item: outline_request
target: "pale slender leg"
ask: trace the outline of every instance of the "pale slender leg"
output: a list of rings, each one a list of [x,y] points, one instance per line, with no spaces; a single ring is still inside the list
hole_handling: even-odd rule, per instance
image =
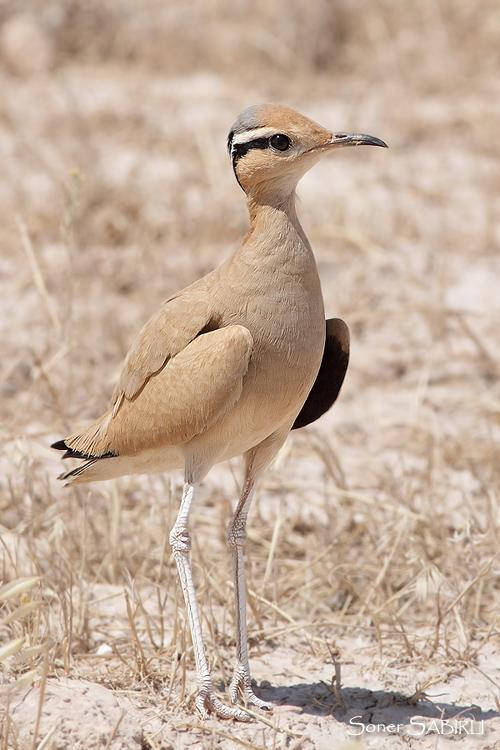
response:
[[[177,566],[182,589],[185,601],[194,650],[198,685],[198,694],[196,700],[196,706],[204,719],[208,718],[209,712],[213,712],[221,718],[234,718],[247,721],[249,717],[243,710],[224,705],[215,694],[209,671],[202,638],[200,617],[195,592],[192,572],[189,561],[189,552],[191,548],[191,540],[188,530],[188,523],[194,492],[196,485],[187,482],[184,486],[181,504],[177,519],[170,533],[169,539]]]
[[[236,632],[236,647],[237,659],[233,677],[229,690],[231,701],[236,703],[240,695],[248,705],[253,705],[264,710],[272,710],[272,705],[266,703],[256,696],[251,685],[251,680],[248,656],[246,609],[246,589],[243,550],[247,539],[245,529],[247,518],[255,487],[255,481],[247,478],[244,485],[241,497],[234,515],[228,529],[228,542],[232,549],[232,554],[235,600]]]

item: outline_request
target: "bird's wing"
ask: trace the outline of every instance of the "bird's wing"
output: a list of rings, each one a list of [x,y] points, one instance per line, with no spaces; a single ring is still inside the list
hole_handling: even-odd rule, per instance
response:
[[[73,435],[53,447],[68,448],[66,457],[89,458],[106,458],[114,456],[135,456],[147,451],[185,443],[211,426],[237,402],[240,397],[253,348],[253,339],[248,329],[240,325],[232,325],[199,335],[155,372],[143,381],[142,387],[134,388],[131,400],[122,389],[113,406],[82,433]]]
[[[291,429],[297,429],[305,426],[315,421],[327,411],[333,405],[339,394],[344,380],[348,365],[350,340],[348,327],[342,320],[334,318],[326,320],[326,332],[325,347],[322,362],[315,382],[302,408]]]
[[[165,301],[155,315],[149,320],[138,334],[129,351],[124,363],[120,377],[112,397],[111,406],[123,397],[129,400],[134,399],[150,378],[161,370],[169,360],[185,348],[190,342],[210,325],[210,310],[206,299],[197,299],[187,291]]]

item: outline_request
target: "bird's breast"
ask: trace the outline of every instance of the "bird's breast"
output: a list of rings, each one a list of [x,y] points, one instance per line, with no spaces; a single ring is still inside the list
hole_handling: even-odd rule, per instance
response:
[[[299,278],[294,278],[291,274],[276,273],[266,286],[261,276],[253,287],[248,282],[237,313],[231,315],[226,324],[238,324],[246,326],[253,337],[254,347],[241,398],[235,417],[245,422],[244,429],[261,434],[269,430],[270,426],[292,423],[299,412],[314,382],[321,363],[325,338],[325,316],[319,281],[310,288]]]
[[[233,426],[242,432],[262,438],[276,430],[290,428],[315,382],[323,354],[326,330],[324,308],[320,282],[312,250],[297,220],[285,212],[263,207],[239,251],[221,266],[217,273],[217,284],[212,289],[219,300],[225,300],[225,307],[217,306],[220,312],[219,325],[244,325],[253,337],[253,350],[240,399],[231,416]]]

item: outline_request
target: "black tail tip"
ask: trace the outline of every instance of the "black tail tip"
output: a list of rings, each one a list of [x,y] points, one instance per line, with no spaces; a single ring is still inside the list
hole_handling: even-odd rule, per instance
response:
[[[64,440],[59,440],[51,445],[50,447],[54,449],[64,451],[68,450],[68,446],[66,444]]]
[[[88,458],[87,456],[77,451],[73,451],[65,442],[64,440],[59,440],[51,445],[51,448],[61,451],[66,451],[62,457],[63,459],[70,458]]]
[[[106,453],[99,455],[93,455],[88,453],[84,453],[78,450],[75,450],[66,444],[65,440],[59,440],[52,444],[51,448],[61,451],[66,451],[62,457],[63,459],[72,458],[84,460],[95,459],[113,458],[118,455],[112,451],[107,451]]]

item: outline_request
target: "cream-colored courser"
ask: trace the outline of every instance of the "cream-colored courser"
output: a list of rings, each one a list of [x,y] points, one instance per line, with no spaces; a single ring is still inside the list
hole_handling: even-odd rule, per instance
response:
[[[333,404],[343,382],[349,355],[348,327],[339,319],[325,320],[321,288],[313,253],[295,212],[295,188],[300,178],[326,153],[341,147],[363,145],[386,146],[380,139],[361,134],[333,133],[291,109],[274,103],[249,107],[240,114],[229,133],[228,146],[236,178],[246,195],[251,226],[240,248],[221,267],[164,302],[137,337],[127,357],[108,411],[83,431],[53,445],[84,462],[60,477],[72,485],[137,473],[154,473],[182,467],[185,483],[179,514],[170,536],[186,604],[194,648],[199,689],[196,704],[203,716],[211,711],[224,718],[248,719],[243,708],[225,705],[214,692],[205,655],[189,557],[188,520],[196,487],[215,463],[244,454],[246,473],[241,496],[227,534],[233,557],[236,621],[237,662],[229,693],[233,704],[241,697],[247,705],[272,708],[253,693],[248,662],[243,548],[246,540],[245,525],[256,481],[282,446],[290,430],[313,422]]]

